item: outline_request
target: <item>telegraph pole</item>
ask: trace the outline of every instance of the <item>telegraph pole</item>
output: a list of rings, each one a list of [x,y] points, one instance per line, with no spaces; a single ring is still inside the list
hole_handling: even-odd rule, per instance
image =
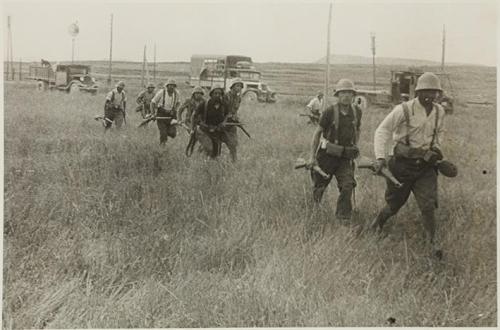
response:
[[[110,33],[110,48],[109,63],[108,76],[108,80],[107,78],[108,85],[111,84],[111,80],[112,62],[112,52],[113,34],[113,14],[111,14]]]
[[[441,71],[444,72],[445,60],[445,29],[445,25],[443,25],[442,45],[442,52],[441,67]]]
[[[328,28],[327,33],[327,46],[326,63],[325,84],[324,98],[322,110],[324,111],[326,107],[329,93],[329,89],[330,67],[330,35],[331,29],[332,7],[332,3],[330,3],[329,8]]]
[[[9,15],[7,20],[8,26],[8,30],[7,51],[7,69],[6,71],[7,75],[6,76],[8,81],[9,73],[11,76],[12,80],[14,80],[14,73],[13,52],[12,38],[11,25],[11,18]]]
[[[155,84],[156,82],[156,42],[154,45],[154,56],[153,73],[153,80]]]
[[[375,60],[376,50],[375,37],[376,39],[375,33],[372,32],[371,35],[371,43],[372,57],[373,75],[373,90],[376,90],[376,67]]]
[[[142,87],[146,86],[144,84],[145,68],[146,64],[146,44],[144,47],[143,58],[143,62],[141,74],[141,83]]]

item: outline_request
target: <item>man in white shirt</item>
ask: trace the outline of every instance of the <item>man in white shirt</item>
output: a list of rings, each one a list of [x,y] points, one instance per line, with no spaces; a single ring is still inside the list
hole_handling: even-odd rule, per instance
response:
[[[163,145],[168,141],[168,137],[175,138],[177,132],[175,124],[177,121],[177,109],[180,104],[180,96],[176,88],[176,84],[173,79],[169,79],[164,88],[157,92],[151,101],[151,109],[154,117],[159,117],[168,118],[170,119],[158,119],[157,124],[160,134],[160,144]]]
[[[391,182],[387,180],[387,186],[385,194],[386,205],[371,224],[372,229],[380,231],[388,219],[397,212],[407,201],[412,191],[422,214],[427,240],[431,245],[435,257],[442,258],[442,253],[435,240],[435,220],[434,213],[438,203],[436,162],[444,158],[440,149],[443,131],[444,109],[434,101],[442,91],[439,79],[434,73],[426,72],[418,79],[416,89],[416,98],[398,105],[389,114],[376,129],[374,139],[374,149],[376,160],[376,171],[378,172],[386,165],[396,178],[402,183],[402,187],[398,188]],[[385,147],[389,142],[393,142],[392,148],[386,157]]]
[[[310,118],[310,122],[316,124],[320,121],[319,120],[322,108],[323,110],[324,95],[322,91],[319,91],[316,97],[315,97],[307,104],[306,108],[311,114]]]
[[[121,128],[122,125],[125,119],[126,109],[126,104],[127,98],[124,90],[125,84],[122,80],[116,84],[116,88],[112,90],[107,94],[105,104],[105,114],[104,118],[105,126],[105,130],[109,129],[112,125],[113,122],[117,128]]]

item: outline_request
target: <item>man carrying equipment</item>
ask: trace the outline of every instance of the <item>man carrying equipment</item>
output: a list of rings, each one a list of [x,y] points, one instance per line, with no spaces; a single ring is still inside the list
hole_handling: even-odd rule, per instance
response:
[[[178,122],[184,122],[188,127],[192,127],[191,120],[192,114],[199,105],[205,102],[204,97],[204,92],[202,87],[198,86],[193,89],[192,94],[190,98],[185,100],[178,110],[177,117]],[[185,109],[186,111],[185,118],[183,121],[182,115]]]
[[[176,84],[173,79],[169,79],[166,84],[165,87],[156,93],[151,102],[151,109],[154,117],[160,117],[164,118],[167,117],[168,119],[156,120],[160,135],[160,144],[163,145],[168,141],[168,137],[175,138],[177,132],[175,124],[178,123],[176,119],[177,115],[176,111],[180,103],[180,96],[176,88]]]
[[[122,124],[126,119],[126,96],[124,90],[125,84],[123,81],[120,81],[116,84],[116,88],[112,90],[107,94],[104,109],[104,120],[105,130],[111,128],[113,122],[117,128],[121,128]]]
[[[398,105],[387,116],[376,129],[374,139],[374,150],[376,158],[376,172],[386,166],[403,185],[398,188],[388,180],[385,195],[386,205],[379,213],[372,223],[370,228],[380,231],[388,219],[397,212],[406,202],[412,191],[422,215],[427,241],[431,246],[435,256],[441,259],[442,253],[435,241],[435,220],[434,213],[438,203],[436,165],[443,157],[440,147],[443,130],[444,109],[434,101],[442,90],[439,78],[433,73],[427,72],[418,78],[416,89],[416,98]],[[393,147],[386,160],[385,147],[387,142],[393,142]]]
[[[223,99],[224,91],[223,87],[214,86],[209,93],[209,99],[198,106],[192,116],[192,130],[196,132],[196,136],[202,147],[202,149],[209,157],[214,158],[219,157],[221,150],[221,144],[224,143],[229,146],[228,140],[229,140],[227,127],[224,124],[229,112],[226,103]]]
[[[146,89],[140,92],[136,100],[136,102],[138,105],[136,112],[140,112],[142,117],[144,119],[147,115],[151,114],[151,109],[150,107],[151,101],[155,95],[155,86],[153,83],[149,83]]]
[[[309,117],[310,121],[310,123],[317,124],[318,124],[321,113],[320,113],[323,108],[324,98],[324,93],[321,91],[319,91],[316,97],[315,97],[307,104],[306,108],[310,113]]]
[[[353,160],[360,154],[357,145],[361,123],[361,109],[352,103],[356,92],[353,82],[347,79],[342,79],[337,82],[334,95],[338,97],[338,103],[327,108],[322,114],[319,120],[319,125],[314,134],[312,139],[310,164],[319,166],[325,173],[330,174],[329,178],[324,177],[315,171],[311,172],[313,184],[313,198],[316,203],[320,202],[325,191],[333,176],[335,176],[340,194],[337,201],[336,218],[342,221],[350,220],[352,213],[352,204],[351,199],[356,182],[355,183]]]
[[[236,78],[232,83],[230,87],[230,91],[222,97],[226,105],[228,113],[225,118],[225,121],[231,123],[238,123],[239,121],[237,113],[239,109],[241,102],[241,98],[240,93],[244,86],[243,82],[240,78]],[[230,126],[225,128],[226,136],[227,140],[225,142],[230,152],[231,157],[233,162],[237,160],[237,147],[238,143],[237,132],[237,126]]]

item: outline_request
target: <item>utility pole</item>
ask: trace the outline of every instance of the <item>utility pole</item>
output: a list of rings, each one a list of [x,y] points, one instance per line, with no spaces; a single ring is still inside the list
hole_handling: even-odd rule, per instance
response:
[[[324,99],[322,109],[323,112],[326,109],[329,92],[329,88],[330,68],[330,35],[331,29],[332,7],[332,3],[330,3],[329,8],[328,28],[327,33],[327,46],[326,63],[325,84]]]
[[[73,65],[74,61],[74,49],[75,43],[75,39],[73,36],[72,41],[72,51],[71,62]]]
[[[375,37],[376,39],[375,33],[372,32],[371,35],[371,43],[372,57],[373,75],[373,90],[376,90],[376,67],[375,60],[376,50]]]
[[[11,75],[11,79],[14,80],[14,73],[15,71],[13,61],[13,50],[12,39],[11,22],[11,18],[12,17],[8,16],[8,22],[7,20],[8,26],[8,30],[7,51],[7,68],[6,73],[7,81],[9,78],[9,74]]]
[[[442,45],[442,52],[441,67],[441,71],[444,72],[445,60],[445,29],[445,25],[443,25]]]
[[[113,14],[111,14],[110,33],[110,50],[109,61],[108,78],[107,80],[109,86],[111,84],[111,80],[112,62],[112,52],[113,34]]]
[[[19,81],[23,80],[22,79],[22,58],[20,58],[19,61]]]
[[[153,80],[155,84],[156,82],[156,42],[154,45],[154,56],[153,73]]]
[[[141,75],[141,84],[143,88],[145,86],[144,81],[145,72],[146,60],[146,44],[144,47],[143,57],[143,61]]]

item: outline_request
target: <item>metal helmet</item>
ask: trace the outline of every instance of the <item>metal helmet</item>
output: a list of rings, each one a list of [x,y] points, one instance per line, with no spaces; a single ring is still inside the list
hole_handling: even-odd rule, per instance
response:
[[[231,90],[233,86],[237,84],[240,84],[242,88],[244,88],[244,84],[241,78],[237,78],[234,80],[233,81],[230,86],[230,88]]]
[[[155,87],[154,83],[148,83],[147,86],[148,90],[150,88],[155,88]]]
[[[194,93],[199,93],[203,95],[205,94],[203,88],[199,86],[198,86],[194,88],[192,92],[192,95],[196,94]]]
[[[419,77],[417,81],[417,85],[415,89],[415,91],[424,90],[437,90],[442,91],[440,80],[438,76],[431,72],[425,72]]]
[[[221,91],[222,95],[224,94],[224,90],[223,86],[218,85],[214,85],[211,89],[209,93],[209,96],[212,96],[213,92],[218,89]]]
[[[351,91],[355,93],[356,93],[356,90],[354,84],[351,80],[347,79],[340,79],[337,83],[335,87],[334,94],[334,96],[337,96],[338,93],[342,91]]]
[[[172,86],[177,87],[177,85],[175,81],[176,80],[170,79],[168,79],[166,84],[165,85],[166,88],[168,85],[174,85]]]
[[[119,81],[116,85],[115,87],[119,88],[118,87],[124,88],[125,86],[125,85],[124,81]]]

